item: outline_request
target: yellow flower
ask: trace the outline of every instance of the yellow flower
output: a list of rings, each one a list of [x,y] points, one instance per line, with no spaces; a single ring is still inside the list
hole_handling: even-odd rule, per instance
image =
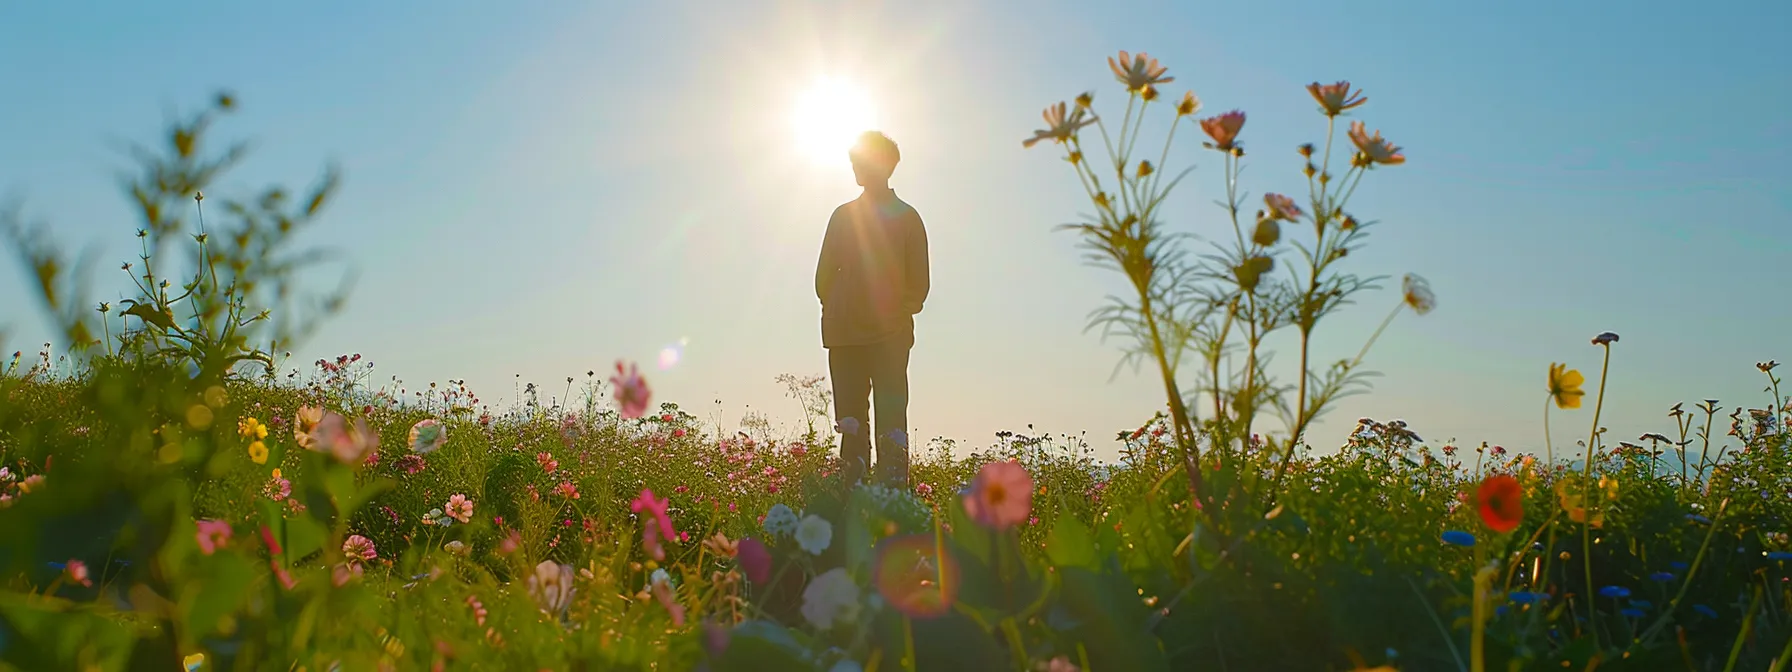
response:
[[[265,464],[268,457],[268,449],[262,441],[254,441],[248,447],[248,453],[251,460],[257,464]]]
[[[1576,370],[1567,369],[1565,364],[1551,364],[1548,379],[1548,387],[1549,395],[1560,409],[1575,409],[1580,407],[1582,398],[1585,394],[1581,387],[1585,380],[1583,375]]]
[[[268,433],[267,427],[254,417],[246,417],[239,421],[238,430],[241,437],[255,440],[265,439]]]
[[[282,471],[278,468],[272,469],[272,479],[280,479],[282,476]]]
[[[183,665],[186,671],[191,672],[199,669],[204,662],[205,656],[201,653],[196,653],[186,656],[183,660]]]
[[[1587,524],[1595,528],[1603,527],[1603,511],[1595,508],[1589,516],[1589,511],[1583,505],[1582,496],[1573,490],[1567,481],[1559,481],[1556,486],[1559,502],[1572,522]]]
[[[1201,102],[1192,91],[1188,91],[1178,104],[1177,111],[1178,116],[1187,116],[1195,114],[1200,108]]]

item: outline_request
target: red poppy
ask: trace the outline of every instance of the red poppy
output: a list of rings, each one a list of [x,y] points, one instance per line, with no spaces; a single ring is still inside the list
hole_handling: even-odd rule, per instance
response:
[[[1517,479],[1507,474],[1498,474],[1486,478],[1477,489],[1475,495],[1480,515],[1484,523],[1493,531],[1501,533],[1509,532],[1518,527],[1523,518],[1522,503],[1522,487]]]

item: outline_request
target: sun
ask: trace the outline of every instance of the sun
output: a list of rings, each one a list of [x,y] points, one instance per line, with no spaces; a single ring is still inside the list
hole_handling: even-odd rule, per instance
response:
[[[792,128],[797,149],[809,159],[821,164],[844,163],[846,154],[860,133],[875,129],[876,119],[874,107],[869,96],[863,88],[847,80],[830,78],[818,81],[797,98],[792,119]]]

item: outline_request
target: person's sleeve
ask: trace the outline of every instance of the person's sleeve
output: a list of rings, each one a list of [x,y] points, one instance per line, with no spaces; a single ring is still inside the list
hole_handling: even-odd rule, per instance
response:
[[[838,209],[830,218],[824,234],[815,274],[815,289],[818,300],[825,303],[832,285],[837,267],[836,254],[834,250],[836,234],[836,222],[838,218]]]
[[[923,222],[919,214],[915,213],[912,217],[909,239],[905,247],[907,256],[905,274],[906,284],[904,295],[904,304],[909,314],[919,314],[930,292],[930,268],[927,236]]]

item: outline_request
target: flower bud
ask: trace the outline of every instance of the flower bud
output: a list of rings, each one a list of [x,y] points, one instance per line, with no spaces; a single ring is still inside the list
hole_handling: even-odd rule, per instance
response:
[[[1259,246],[1268,247],[1279,241],[1281,232],[1278,222],[1272,218],[1260,218],[1252,237],[1253,242]]]

